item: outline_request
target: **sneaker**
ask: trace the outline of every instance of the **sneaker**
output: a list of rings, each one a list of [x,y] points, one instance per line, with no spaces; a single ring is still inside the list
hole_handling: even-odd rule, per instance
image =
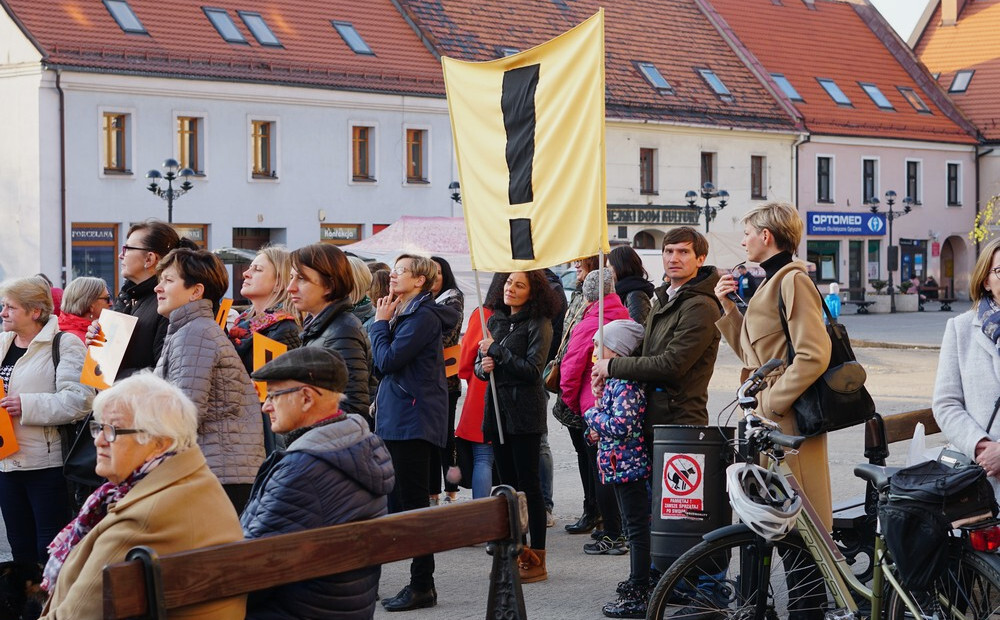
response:
[[[556,519],[551,511],[546,511],[546,527],[551,528],[556,524]]]
[[[619,536],[614,539],[606,536],[599,541],[584,545],[584,552],[589,555],[623,555],[629,552],[625,537]]]

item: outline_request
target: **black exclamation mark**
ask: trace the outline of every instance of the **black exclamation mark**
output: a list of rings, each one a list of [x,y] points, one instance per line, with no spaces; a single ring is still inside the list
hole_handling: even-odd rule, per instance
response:
[[[533,202],[532,174],[535,139],[535,94],[539,77],[539,64],[507,70],[504,74],[501,103],[507,140],[506,147],[506,157],[509,173],[508,195],[510,204],[515,205]],[[512,259],[533,260],[534,256],[530,218],[509,219]]]

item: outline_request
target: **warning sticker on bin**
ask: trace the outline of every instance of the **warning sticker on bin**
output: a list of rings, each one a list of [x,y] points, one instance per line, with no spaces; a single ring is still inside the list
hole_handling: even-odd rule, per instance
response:
[[[660,519],[683,519],[692,518],[687,512],[692,511],[704,511],[704,454],[687,454],[665,453],[663,470],[661,480],[662,489]]]

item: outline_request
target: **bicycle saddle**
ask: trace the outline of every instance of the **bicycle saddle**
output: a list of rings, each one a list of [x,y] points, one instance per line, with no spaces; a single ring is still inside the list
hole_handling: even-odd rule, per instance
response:
[[[854,466],[854,472],[856,476],[870,483],[879,491],[883,491],[888,487],[891,476],[903,468],[882,466],[865,463]]]

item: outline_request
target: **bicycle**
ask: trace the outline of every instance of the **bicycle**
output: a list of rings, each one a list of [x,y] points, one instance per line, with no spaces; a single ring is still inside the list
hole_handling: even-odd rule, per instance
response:
[[[927,620],[1000,618],[1000,557],[985,550],[1000,545],[1000,530],[995,519],[968,525],[952,532],[948,540],[950,557],[947,570],[928,591],[912,592],[902,585],[882,536],[875,534],[871,585],[862,584],[814,510],[784,460],[785,450],[795,450],[806,438],[782,434],[775,423],[755,414],[757,393],[764,387],[764,377],[783,363],[773,359],[755,372],[738,390],[738,403],[746,423],[744,464],[738,470],[760,477],[772,476],[761,493],[774,500],[763,518],[766,523],[738,523],[715,530],[676,560],[659,580],[648,604],[647,620],[786,620],[854,620],[862,618],[916,619]],[[864,464],[855,467],[855,474],[872,484],[881,495],[887,493],[889,477],[896,469]],[[768,469],[756,467],[760,455],[768,456]],[[732,503],[736,513],[743,517],[747,508]]]

